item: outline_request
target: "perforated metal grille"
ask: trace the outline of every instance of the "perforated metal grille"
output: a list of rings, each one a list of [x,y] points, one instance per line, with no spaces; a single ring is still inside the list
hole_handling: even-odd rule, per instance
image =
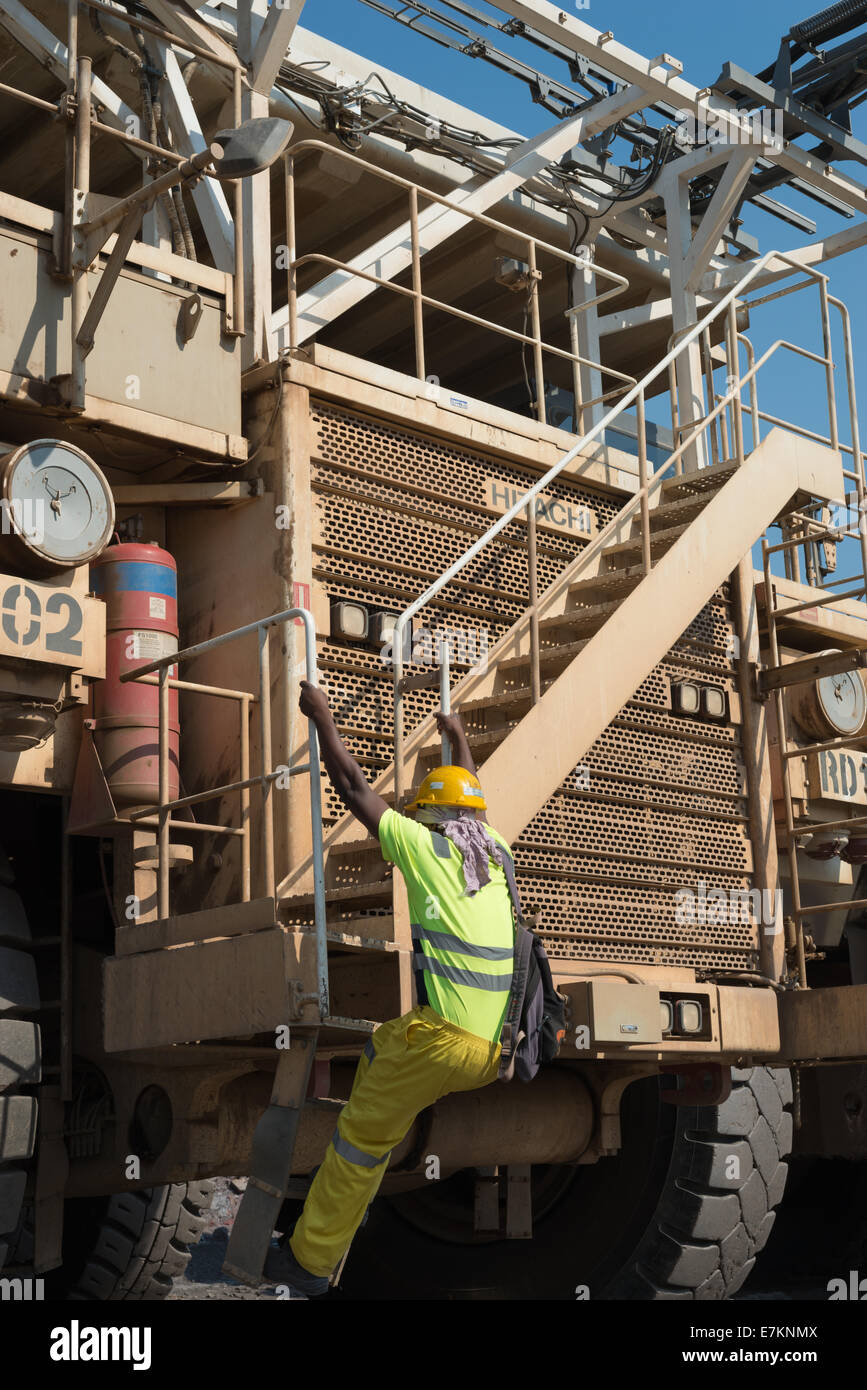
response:
[[[676,921],[676,891],[704,885],[733,892],[750,888],[751,850],[746,825],[745,780],[738,727],[703,724],[671,713],[670,681],[693,679],[735,690],[728,591],[725,585],[693,622],[555,794],[532,820],[514,848],[525,909],[541,913],[541,933],[553,957],[753,969],[757,963],[755,927],[738,919],[717,926]],[[316,507],[314,570],[330,598],[349,598],[398,611],[414,599],[490,526],[486,480],[524,490],[536,477],[522,468],[316,402],[311,409],[315,433],[313,477]],[[490,649],[521,614],[527,595],[525,527],[514,524],[419,619],[434,632],[462,630]],[[391,764],[393,729],[391,670],[376,651],[329,641],[319,645],[324,678],[348,746],[371,778]],[[539,529],[540,590],[555,579],[582,546],[581,539]],[[620,502],[571,481],[553,484],[548,495],[593,507],[601,527],[620,508]],[[437,705],[435,689],[406,693],[406,727],[409,732]],[[464,718],[469,734],[519,721],[522,708],[503,707],[495,719],[483,711]],[[341,867],[341,882],[352,882],[369,870],[358,855]],[[343,809],[325,780],[326,818],[338,819]],[[482,768],[493,745],[475,751]],[[515,671],[513,685],[526,685],[526,671]],[[545,667],[548,680],[559,672]]]
[[[477,453],[318,402],[311,402],[311,415],[315,432],[315,453],[324,465],[336,465],[352,474],[354,492],[364,496],[371,485],[365,474],[416,492],[428,490],[457,504],[462,502],[488,506],[484,482],[491,477],[504,485],[524,491],[536,481],[537,474],[518,465]],[[595,510],[601,526],[620,510],[614,499],[561,477],[548,487],[545,494],[566,504],[584,503]],[[479,530],[484,531],[490,523],[489,517]]]
[[[662,778],[678,784],[705,790],[715,798],[722,795],[745,795],[745,773],[739,751],[733,746],[718,746],[694,742],[658,733],[651,740],[644,732],[630,729],[619,724],[610,726],[593,745],[582,761],[591,772],[614,773],[628,771],[631,775],[658,780]]]
[[[731,824],[706,817],[680,815],[657,804],[641,807],[603,802],[592,797],[600,790],[591,778],[591,793],[585,796],[580,793],[553,797],[532,820],[520,839],[557,845],[616,849],[626,855],[650,862],[660,859],[678,862],[684,866],[682,873],[688,873],[693,866],[699,869],[725,868],[743,874],[750,869],[748,841],[742,833],[733,835]]]
[[[677,925],[674,889],[667,892],[654,885],[646,887],[570,882],[565,889],[551,878],[523,872],[520,880],[522,899],[542,914],[546,947],[552,955],[573,956],[578,958],[708,967],[710,963],[738,968],[751,959],[756,927],[750,924]]]

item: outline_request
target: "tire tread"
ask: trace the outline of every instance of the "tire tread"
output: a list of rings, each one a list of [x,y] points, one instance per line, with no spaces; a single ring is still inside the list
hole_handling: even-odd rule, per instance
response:
[[[605,1291],[605,1299],[641,1299],[655,1301],[685,1298],[706,1301],[728,1299],[743,1286],[768,1238],[775,1219],[775,1208],[783,1197],[792,1138],[792,1085],[789,1070],[762,1066],[733,1069],[730,1096],[718,1107],[685,1108],[680,1112],[667,1190],[628,1267],[619,1273]],[[731,1156],[739,1159],[737,1178],[726,1177],[726,1161]]]

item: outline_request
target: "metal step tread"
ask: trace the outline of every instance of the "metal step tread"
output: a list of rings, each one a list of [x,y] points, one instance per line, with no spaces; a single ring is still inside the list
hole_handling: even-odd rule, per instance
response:
[[[512,731],[512,726],[494,730],[489,730],[479,733],[471,733],[467,735],[467,741],[471,750],[482,750],[487,747],[493,748],[503,741]],[[441,756],[441,744],[438,739],[437,742],[426,745],[420,750],[420,757]]]
[[[650,538],[651,550],[670,547],[688,528],[688,522],[681,525],[662,530],[652,531]],[[640,534],[629,539],[607,547],[602,554],[606,557],[627,555],[632,551],[640,556],[642,549],[642,538]]]
[[[605,572],[587,579],[579,580],[569,585],[569,593],[571,597],[580,597],[584,595],[599,595],[603,600],[612,596],[625,597],[644,579],[644,571],[640,566],[628,569]]]
[[[731,477],[737,470],[739,466],[736,460],[727,460],[707,467],[682,473],[664,481],[661,486],[662,493],[667,497],[684,493],[693,493],[714,490]]]
[[[532,690],[529,686],[512,689],[487,696],[462,702],[457,709],[462,716],[468,713],[478,712],[526,702],[532,699]],[[528,664],[529,656],[527,662],[522,664]]]
[[[383,942],[393,943],[395,924],[393,914],[378,916],[357,915],[335,920],[329,924],[329,929],[350,937],[357,937],[374,942]]]
[[[693,493],[664,502],[649,511],[649,521],[652,530],[663,528],[668,530],[670,522],[682,521],[687,522],[700,515],[709,501],[712,493],[707,491]]]
[[[379,838],[369,835],[363,838],[357,839],[345,845],[339,843],[332,849],[331,854],[339,856],[340,858],[347,857],[353,854],[381,848]]]
[[[579,628],[586,628],[594,632],[618,609],[619,603],[609,602],[603,604],[574,609],[562,614],[554,615],[540,620],[540,631],[546,631],[560,627]]]
[[[569,661],[579,654],[587,644],[589,639],[582,639],[575,642],[559,644],[540,648],[540,661],[541,665],[552,664],[558,661]],[[497,663],[497,671],[507,671],[529,667],[530,658],[529,654],[506,659]],[[617,605],[611,605],[611,612],[615,609]],[[585,613],[592,610],[579,610]],[[557,619],[558,624],[563,620]]]
[[[326,889],[325,897],[327,903],[367,898],[385,898],[391,896],[393,886],[391,876],[387,879],[369,884],[350,885],[346,887]],[[279,901],[280,910],[310,905],[314,904],[314,892],[282,897]]]
[[[378,938],[362,936],[340,930],[344,923],[329,925],[326,931],[326,939],[328,943],[343,950],[364,952],[377,951],[392,955],[399,950],[398,944],[391,938]]]
[[[371,1020],[350,1018],[346,1017],[329,1015],[322,1019],[320,1027],[353,1032],[370,1035],[380,1026],[379,1022]]]

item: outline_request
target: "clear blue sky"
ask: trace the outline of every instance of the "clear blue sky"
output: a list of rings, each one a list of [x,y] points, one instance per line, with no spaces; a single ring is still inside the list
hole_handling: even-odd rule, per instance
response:
[[[806,0],[790,5],[779,0],[725,0],[719,4],[671,2],[662,6],[643,0],[592,0],[589,8],[577,9],[573,0],[562,0],[562,7],[597,29],[611,29],[618,40],[648,57],[666,51],[682,61],[685,77],[700,87],[712,83],[727,59],[756,73],[775,58],[781,36],[793,24],[824,8],[822,0]],[[445,50],[371,9],[359,0],[307,0],[301,23],[382,65],[392,68],[523,133],[532,134],[553,121],[549,113],[533,104],[527,87],[479,60]],[[770,363],[761,387],[760,403],[764,410],[826,434],[827,426],[820,367],[802,365],[789,353]],[[755,312],[752,336],[758,351],[779,336],[819,351],[816,294],[806,291]],[[829,263],[832,292],[847,302],[854,322],[856,363],[864,429],[867,433],[867,343],[862,320],[867,247]],[[747,229],[760,238],[761,250],[789,249],[814,239],[765,214],[756,212],[747,219]],[[786,189],[776,195],[817,222],[816,237],[850,226],[851,222]],[[561,80],[568,80],[564,66],[539,50],[485,30],[488,39]],[[841,362],[837,385],[842,439],[849,440]],[[863,184],[867,181],[867,169],[851,162],[837,166]],[[856,133],[867,139],[866,105],[854,114]],[[475,7],[506,18],[485,0],[473,0]]]

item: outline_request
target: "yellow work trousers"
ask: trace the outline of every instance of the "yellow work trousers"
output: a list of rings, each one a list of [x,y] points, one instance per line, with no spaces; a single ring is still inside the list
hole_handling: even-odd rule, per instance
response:
[[[404,1138],[417,1114],[447,1093],[476,1089],[496,1080],[500,1056],[500,1042],[489,1042],[442,1018],[425,1004],[377,1029],[359,1062],[350,1098],[339,1117],[338,1126],[312,1184],[289,1245],[302,1267],[316,1276],[329,1276],[347,1249],[387,1170],[390,1153]]]

